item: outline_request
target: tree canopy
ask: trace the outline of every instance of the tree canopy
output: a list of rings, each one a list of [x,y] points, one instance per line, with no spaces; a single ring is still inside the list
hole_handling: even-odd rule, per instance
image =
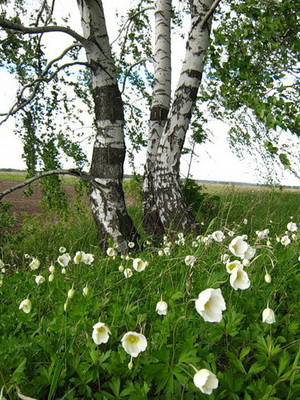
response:
[[[17,132],[22,138],[29,177],[39,170],[62,169],[62,154],[74,158],[74,166],[81,170],[87,166],[88,161],[79,144],[85,127],[86,109],[95,111],[94,118],[95,144],[90,173],[102,183],[102,213],[107,200],[103,194],[110,186],[123,203],[120,185],[123,175],[123,162],[125,155],[124,132],[131,142],[130,156],[133,163],[133,152],[148,144],[144,186],[144,213],[152,218],[146,218],[146,225],[156,225],[158,231],[167,231],[177,217],[176,227],[181,230],[193,225],[179,186],[179,165],[187,130],[191,129],[193,142],[202,143],[210,136],[206,125],[208,116],[216,117],[230,124],[229,138],[231,145],[239,151],[256,149],[266,160],[270,159],[297,173],[294,161],[300,156],[296,147],[291,148],[282,138],[284,131],[300,137],[299,90],[299,49],[300,2],[283,0],[180,1],[176,7],[168,0],[135,0],[126,16],[121,17],[119,33],[113,44],[109,42],[105,25],[110,22],[105,19],[102,2],[98,0],[77,1],[81,16],[82,30],[69,26],[68,9],[65,15],[57,17],[55,1],[37,1],[31,9],[25,1],[0,2],[1,52],[0,67],[5,68],[16,77],[20,86],[12,108],[1,114],[3,124],[10,116],[17,119]],[[186,53],[177,86],[171,83],[171,66],[163,63],[170,58],[170,48],[165,46],[177,33],[187,39]],[[57,32],[70,37],[70,43],[53,57],[49,55],[49,42],[54,48]],[[46,192],[53,191],[60,178],[56,175],[47,181]],[[189,35],[185,32],[187,19],[190,23]],[[64,199],[60,189],[57,193],[61,203]],[[95,194],[94,202],[100,201]],[[75,127],[78,138],[74,138]],[[107,148],[107,137],[111,138]],[[119,145],[121,153],[116,152]]]

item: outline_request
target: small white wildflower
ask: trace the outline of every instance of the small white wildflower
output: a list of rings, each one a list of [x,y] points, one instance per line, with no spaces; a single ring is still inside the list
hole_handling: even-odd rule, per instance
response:
[[[59,248],[59,251],[61,254],[66,252],[66,248],[62,246]]]
[[[41,275],[37,275],[35,279],[36,284],[40,285],[41,284],[45,282],[45,278]]]
[[[89,253],[86,253],[84,256],[83,260],[82,260],[84,264],[89,265],[91,265],[93,263],[94,259],[94,255]]]
[[[29,265],[30,269],[33,270],[37,270],[40,266],[40,262],[37,258],[33,258],[33,259]]]
[[[289,222],[287,225],[287,227],[288,231],[292,232],[296,232],[298,229],[298,228],[297,224],[293,222]]]
[[[248,275],[244,270],[242,265],[239,266],[235,268],[234,268],[230,276],[230,285],[236,290],[240,289],[244,290],[249,288],[251,283],[250,282]]]
[[[263,311],[262,316],[262,321],[265,323],[271,324],[275,322],[276,321],[274,311],[268,307]]]
[[[48,277],[48,280],[50,283],[53,282],[54,278],[54,274],[50,274]]]
[[[196,387],[199,388],[202,393],[210,395],[214,389],[218,387],[219,382],[215,374],[214,374],[210,371],[207,369],[202,369],[198,371],[197,371],[195,375],[194,376],[193,381]]]
[[[219,230],[218,230],[214,232],[213,232],[211,236],[213,237],[211,238],[217,242],[222,242],[224,240],[225,236],[223,232]]]
[[[187,255],[189,256],[186,256],[184,261],[187,266],[192,266],[194,265],[196,261],[196,257],[192,255]]]
[[[291,242],[291,241],[288,235],[286,235],[282,237],[280,241],[282,245],[286,246],[290,244]]]
[[[116,256],[116,252],[115,249],[110,247],[110,248],[107,249],[106,254],[110,257],[112,257]]]
[[[145,336],[143,334],[135,332],[127,332],[123,337],[121,341],[122,342],[122,346],[127,353],[132,357],[136,357],[140,354],[138,353],[145,351],[147,346],[147,340]]]
[[[166,315],[168,310],[168,304],[164,301],[163,300],[159,301],[156,305],[156,312],[160,315]]]
[[[122,272],[124,271],[124,266],[122,265],[121,264],[118,268],[119,271]]]
[[[128,242],[128,247],[130,248],[134,248],[135,244],[134,242]]]
[[[61,265],[60,266],[64,267],[68,266],[69,262],[71,259],[70,255],[68,254],[70,253],[65,253],[63,254],[57,258],[57,262]]]
[[[130,278],[133,274],[132,270],[130,268],[126,268],[126,270],[125,268],[123,272],[125,277],[126,278]]]
[[[31,302],[28,298],[24,300],[20,303],[19,308],[20,309],[25,313],[27,314],[30,313],[30,312],[32,308],[32,304]]]
[[[170,247],[165,247],[163,250],[164,254],[168,256],[170,255]]]
[[[111,333],[109,329],[105,323],[99,322],[93,326],[92,338],[95,344],[99,345],[103,343],[107,343],[108,339],[109,341],[109,336]]]
[[[229,245],[229,249],[232,253],[234,255],[237,257],[243,258],[245,253],[249,247],[249,245],[244,241],[242,236],[238,236],[234,238]]]
[[[137,258],[135,259],[133,259],[133,268],[138,272],[144,271],[147,266],[148,266],[148,262],[146,261],[141,260],[143,259]]]
[[[265,238],[268,237],[269,233],[269,229],[265,229],[261,231],[256,231],[257,238],[260,239],[260,240]]]
[[[204,321],[209,322],[220,322],[222,319],[222,311],[226,310],[226,305],[220,289],[216,289],[208,288],[200,293],[197,300],[196,299],[195,305],[197,312],[203,317]]]

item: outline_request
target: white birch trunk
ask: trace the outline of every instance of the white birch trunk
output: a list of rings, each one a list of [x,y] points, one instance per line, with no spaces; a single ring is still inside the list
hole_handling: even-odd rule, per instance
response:
[[[204,65],[204,55],[208,47],[211,24],[211,18],[202,28],[201,21],[210,9],[214,0],[193,0],[191,7],[191,26],[186,47],[186,53],[177,88],[174,95],[174,99],[172,105],[159,146],[157,153],[157,159],[155,169],[155,188],[157,209],[159,210],[160,218],[165,230],[195,230],[195,222],[191,214],[183,197],[179,183],[180,163],[180,157],[186,134],[191,118],[192,108],[195,103],[202,76]]]
[[[149,133],[147,153],[143,185],[143,222],[146,233],[160,233],[163,229],[159,219],[159,213],[156,206],[154,187],[154,177],[153,173],[156,160],[158,147],[167,118],[170,106],[171,90],[171,48],[170,27],[172,4],[172,0],[157,0],[155,6],[155,38],[154,61],[154,85],[152,97],[152,104],[149,125]]]
[[[126,210],[122,185],[123,177],[123,164],[125,156],[125,147],[123,127],[124,123],[123,105],[117,82],[114,62],[111,54],[111,50],[107,33],[103,9],[102,0],[77,0],[78,5],[81,15],[83,34],[90,44],[85,47],[88,62],[91,66],[92,91],[95,107],[95,113],[97,133],[94,145],[91,172],[101,189],[92,188],[90,196],[92,204],[92,209],[98,232],[99,240],[102,246],[106,244],[108,234],[118,246],[120,251],[124,251],[127,247],[127,241],[135,241],[137,234],[129,217]]]

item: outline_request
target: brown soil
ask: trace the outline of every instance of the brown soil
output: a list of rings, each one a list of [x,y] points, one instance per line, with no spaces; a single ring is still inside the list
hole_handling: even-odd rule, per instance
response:
[[[11,203],[12,206],[11,211],[18,214],[24,212],[31,214],[37,214],[43,212],[39,204],[42,198],[41,194],[41,190],[39,184],[33,184],[34,191],[33,195],[29,196],[25,196],[24,192],[25,192],[27,188],[18,189],[2,198],[2,201]],[[0,182],[0,193],[22,182],[20,181],[14,181],[4,180]],[[71,199],[74,199],[75,195],[74,185],[66,185],[65,187]]]
[[[33,195],[29,196],[25,196],[24,192],[26,191],[27,187],[13,191],[13,192],[3,197],[2,201],[11,203],[12,207],[11,209],[12,213],[21,214],[19,213],[25,212],[29,214],[38,214],[43,212],[39,204],[42,199],[40,185],[37,183],[33,184],[34,191]],[[0,193],[12,187],[17,185],[23,181],[7,180],[2,180],[0,183]],[[66,184],[65,188],[70,197],[70,200],[73,201],[76,195],[74,185],[70,184]],[[136,199],[130,196],[126,196],[126,204],[131,205],[136,204]],[[88,196],[86,197],[87,204],[89,202]]]

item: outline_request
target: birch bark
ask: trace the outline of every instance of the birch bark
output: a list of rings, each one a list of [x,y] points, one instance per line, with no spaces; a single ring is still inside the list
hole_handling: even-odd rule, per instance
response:
[[[150,114],[148,143],[143,186],[143,223],[146,232],[151,234],[163,232],[163,227],[160,221],[155,199],[154,184],[154,170],[157,154],[158,147],[167,118],[170,106],[171,90],[171,42],[170,33],[171,29],[170,25],[172,6],[172,0],[157,0],[155,6],[155,38],[154,61],[154,85],[152,97],[152,105]]]
[[[186,134],[191,118],[192,108],[195,103],[199,86],[201,82],[204,65],[204,55],[208,47],[211,24],[211,18],[204,24],[200,24],[213,5],[213,0],[193,0],[191,3],[191,26],[186,47],[186,52],[177,88],[174,94],[174,98],[157,151],[157,159],[155,165],[155,177],[154,181],[155,185],[156,205],[159,212],[160,219],[165,231],[171,230],[195,230],[196,226],[195,221],[184,199],[180,186],[180,157]]]
[[[91,173],[100,188],[91,188],[90,196],[100,244],[104,246],[109,235],[118,246],[120,251],[124,251],[127,247],[127,241],[136,241],[137,233],[130,218],[127,214],[122,186],[123,176],[123,164],[125,156],[125,147],[123,127],[124,123],[123,105],[120,92],[117,83],[116,73],[106,28],[102,0],[77,0],[81,16],[81,22],[84,36],[88,41],[85,47],[88,62],[91,66],[92,91],[95,107],[95,113],[97,133],[94,145],[91,167]]]

